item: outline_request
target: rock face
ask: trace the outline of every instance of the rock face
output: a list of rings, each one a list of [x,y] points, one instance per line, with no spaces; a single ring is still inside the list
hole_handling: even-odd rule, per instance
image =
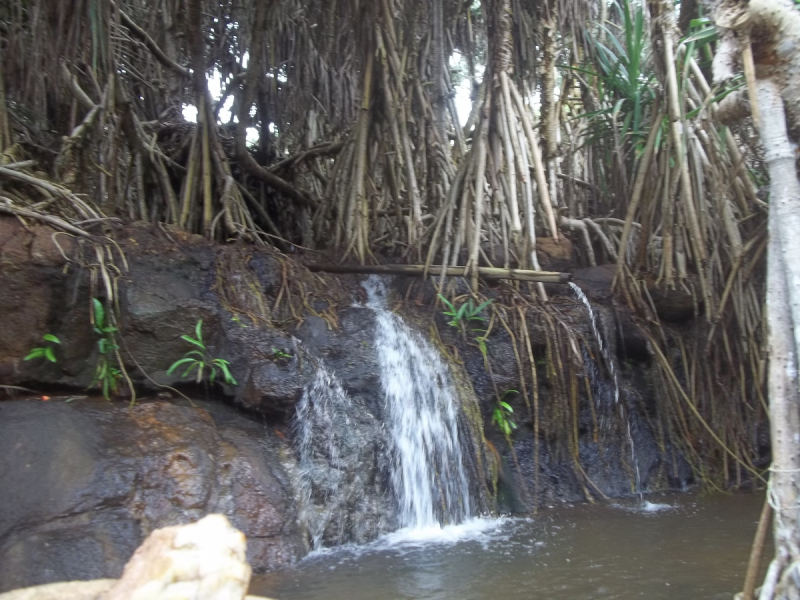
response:
[[[371,310],[350,305],[359,292],[285,262],[271,251],[252,247],[216,246],[177,231],[135,227],[116,234],[120,250],[113,250],[120,276],[116,282],[120,317],[120,352],[132,382],[150,398],[160,389],[156,384],[179,385],[193,397],[224,396],[247,412],[247,417],[215,403],[196,402],[203,409],[140,401],[131,412],[99,402],[0,403],[9,418],[0,424],[24,423],[0,444],[14,442],[42,461],[30,480],[17,470],[20,459],[12,452],[0,453],[0,472],[14,473],[0,499],[0,582],[11,587],[75,578],[115,577],[142,538],[155,528],[190,521],[210,512],[223,512],[248,536],[248,558],[257,571],[283,567],[307,552],[313,540],[308,513],[325,508],[321,541],[326,545],[367,542],[392,528],[394,508],[383,459],[382,396],[374,346],[374,316]],[[97,357],[97,340],[89,321],[89,298],[103,296],[102,286],[94,286],[79,245],[57,249],[47,228],[24,229],[15,221],[0,218],[0,314],[28,310],[12,320],[0,340],[0,385],[23,385],[73,391],[88,387]],[[331,373],[352,402],[348,413],[333,412],[343,443],[334,457],[323,438],[314,451],[312,481],[304,489],[295,442],[295,408],[322,368]],[[168,367],[193,347],[180,337],[193,332],[199,319],[209,356],[227,359],[239,386],[195,387],[181,381],[180,371],[167,376]],[[58,335],[57,363],[21,360],[46,332]],[[43,475],[47,456],[63,455],[58,464],[76,464],[75,468]],[[41,501],[25,502],[32,489]]]
[[[534,358],[538,399],[538,418],[534,416],[532,377],[527,356],[528,346],[521,341],[519,329],[513,335],[498,325],[486,341],[486,352],[491,372],[480,348],[439,314],[437,318],[443,344],[456,349],[480,403],[485,435],[498,460],[498,508],[503,512],[529,512],[540,506],[596,498],[629,496],[636,491],[683,488],[694,480],[692,470],[677,450],[659,438],[654,424],[656,391],[651,385],[651,357],[645,340],[629,316],[611,304],[610,285],[613,278],[613,266],[575,272],[574,279],[591,299],[598,326],[618,376],[619,400],[607,364],[598,351],[586,309],[569,289],[562,288],[560,297],[552,298],[557,310],[544,317],[542,313],[527,320],[530,351]],[[517,426],[508,440],[491,420],[500,395],[514,410],[508,416]],[[522,359],[528,369],[521,373],[517,359]],[[578,349],[589,342],[592,354]],[[520,392],[527,389],[528,401]]]
[[[64,580],[118,577],[127,559],[151,531],[220,512],[248,537],[248,559],[256,572],[283,567],[302,557],[317,540],[324,545],[365,542],[396,526],[395,511],[387,465],[383,395],[375,345],[375,313],[359,305],[364,299],[356,278],[315,275],[271,250],[247,246],[219,246],[175,230],[133,227],[115,232],[115,301],[120,311],[120,357],[141,398],[134,407],[92,399],[0,402],[0,590]],[[460,397],[459,429],[474,497],[484,499],[494,490],[502,511],[525,512],[546,503],[631,494],[632,465],[638,465],[642,487],[684,484],[691,475],[678,456],[665,483],[664,457],[649,419],[655,392],[647,383],[648,346],[623,314],[598,307],[601,326],[618,360],[625,405],[616,404],[607,367],[558,336],[569,330],[584,340],[593,339],[585,308],[568,295],[556,300],[552,319],[528,323],[539,401],[539,430],[519,390],[532,391],[531,373],[519,371],[517,357],[528,352],[521,340],[497,324],[485,344],[491,373],[474,337],[448,326],[444,316],[413,308],[413,298],[431,307],[437,295],[432,285],[396,295],[410,298],[404,316],[424,333],[436,318],[442,344],[450,349]],[[90,298],[104,296],[101,276],[86,257],[95,251],[41,226],[26,230],[16,221],[0,218],[0,383],[73,394],[88,387],[98,357],[97,339],[90,322]],[[169,366],[193,348],[180,335],[193,334],[200,319],[208,357],[227,359],[238,385],[202,386],[181,381],[181,370],[168,375]],[[575,276],[593,302],[608,302],[613,271],[602,267]],[[509,443],[491,421],[499,394],[505,394],[519,426]],[[58,335],[57,363],[21,360],[46,332]],[[539,251],[549,256],[551,268],[568,266],[572,253],[568,243],[543,240]],[[317,413],[305,455],[299,449],[298,412]],[[192,397],[218,401],[153,401],[161,385],[177,386]],[[569,419],[568,379],[559,389],[553,384],[562,372],[575,378],[577,415]]]
[[[0,591],[63,580],[119,577],[125,563],[150,530],[192,521],[212,512],[224,514],[248,537],[248,560],[258,571],[288,565],[306,552],[292,503],[289,476],[282,464],[288,446],[269,428],[261,427],[227,407],[200,401],[195,407],[163,402],[140,403],[130,410],[101,401],[76,400],[68,404],[53,398],[50,402],[10,401],[0,403],[0,542]]]

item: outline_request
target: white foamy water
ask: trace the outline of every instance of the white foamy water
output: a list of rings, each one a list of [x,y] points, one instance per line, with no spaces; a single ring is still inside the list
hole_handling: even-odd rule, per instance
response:
[[[497,533],[513,520],[506,517],[494,518],[481,518],[475,517],[456,525],[420,527],[406,527],[381,537],[376,544],[380,547],[411,546],[416,547],[429,544],[455,544],[467,541],[477,540],[487,544],[492,541]]]
[[[647,500],[640,499],[637,503],[633,504],[621,503],[616,502],[609,505],[613,508],[623,510],[628,512],[641,514],[652,513],[658,513],[675,509],[676,507],[672,504],[652,502]]]
[[[458,436],[457,415],[454,386],[448,368],[436,350],[418,333],[409,328],[402,319],[386,309],[386,287],[378,277],[372,276],[362,284],[368,295],[368,305],[377,316],[376,341],[386,412],[385,418],[391,450],[391,479],[398,506],[399,523],[402,528],[423,532],[445,531],[443,526],[461,523],[472,515],[468,483]]]
[[[643,501],[640,505],[640,510],[644,512],[658,512],[666,510],[671,510],[674,506],[664,503],[655,503],[647,501]]]

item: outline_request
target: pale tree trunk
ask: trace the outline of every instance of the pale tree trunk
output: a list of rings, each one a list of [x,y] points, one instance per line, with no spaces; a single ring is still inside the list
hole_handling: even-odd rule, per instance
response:
[[[798,386],[798,314],[797,303],[800,296],[800,278],[796,272],[800,255],[798,232],[800,228],[800,185],[794,164],[794,156],[786,131],[783,105],[776,85],[770,79],[756,83],[761,116],[761,135],[764,143],[771,180],[767,290],[767,313],[769,329],[769,389],[773,461],[769,493],[769,500],[775,511],[774,531],[776,555],[771,565],[760,596],[762,600],[798,598],[800,594],[800,534],[798,514],[798,502],[800,495],[800,422]]]
[[[548,0],[542,4],[541,27],[543,40],[542,49],[542,89],[541,106],[543,129],[543,140],[545,147],[545,156],[550,196],[553,205],[558,207],[559,203],[556,180],[557,174],[557,165],[559,116],[556,110],[557,104],[555,96],[556,76],[556,63],[558,44],[558,2],[554,0]]]
[[[443,72],[445,61],[443,26],[443,13],[442,0],[430,0],[431,4],[432,37],[433,55],[431,67],[431,75],[433,86],[433,94],[432,103],[434,111],[434,124],[438,134],[440,143],[447,148],[448,142],[445,119],[446,97],[445,81]]]
[[[732,76],[738,58],[743,63],[751,101],[755,101],[753,116],[761,135],[770,177],[768,273],[767,278],[767,314],[769,329],[769,391],[772,446],[772,464],[768,499],[774,510],[775,554],[759,596],[760,600],[800,599],[800,425],[800,390],[798,386],[798,351],[800,347],[800,201],[800,183],[791,131],[796,137],[800,129],[800,14],[789,0],[753,0],[748,3],[724,1],[717,5],[714,15],[722,40],[714,65],[715,80],[720,83]],[[745,95],[739,95],[739,101],[744,102]]]

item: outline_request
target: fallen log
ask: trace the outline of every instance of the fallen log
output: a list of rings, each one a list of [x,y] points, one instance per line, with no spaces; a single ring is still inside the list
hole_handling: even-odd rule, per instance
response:
[[[422,276],[426,271],[428,275],[442,275],[443,266],[431,265],[426,269],[424,265],[354,265],[350,264],[342,265],[329,264],[323,265],[317,264],[308,266],[309,270],[316,272],[370,274]],[[572,275],[568,273],[487,267],[478,267],[478,274],[480,278],[487,280],[496,280],[505,279],[546,283],[568,283]],[[444,268],[447,276],[465,276],[466,268],[462,266]]]

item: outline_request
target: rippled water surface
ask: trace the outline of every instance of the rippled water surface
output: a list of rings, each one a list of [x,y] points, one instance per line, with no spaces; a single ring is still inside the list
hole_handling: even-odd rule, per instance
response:
[[[625,599],[730,599],[740,588],[764,496],[758,495],[728,496],[677,496],[651,497],[648,503],[618,503],[599,506],[583,505],[546,510],[531,519],[474,520],[452,528],[396,532],[368,546],[343,548],[313,554],[292,570],[256,577],[249,592],[282,600],[297,599],[371,600],[376,599]]]

